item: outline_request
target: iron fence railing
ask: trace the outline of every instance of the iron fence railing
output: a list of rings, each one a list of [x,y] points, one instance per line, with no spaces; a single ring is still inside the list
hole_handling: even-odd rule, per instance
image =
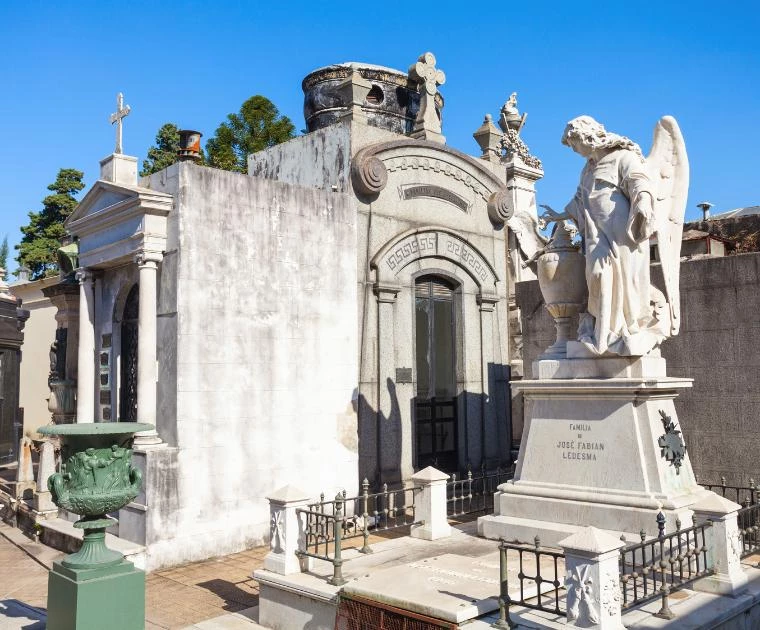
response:
[[[567,616],[566,602],[560,599],[560,589],[564,590],[564,585],[559,576],[564,572],[564,553],[558,550],[541,547],[540,538],[536,535],[533,545],[518,543],[510,543],[502,540],[499,545],[500,564],[499,618],[493,625],[498,628],[513,628],[514,624],[509,615],[510,605],[517,605],[561,616]],[[508,566],[508,554],[510,550],[517,552],[519,593],[519,598],[512,598],[509,593]],[[549,559],[549,575],[542,574],[542,563],[543,559]],[[533,594],[534,585],[536,590]]]
[[[634,606],[662,597],[661,608],[655,616],[671,620],[675,616],[668,606],[668,595],[672,592],[683,588],[696,580],[714,573],[713,568],[708,566],[708,548],[706,540],[706,530],[712,526],[711,520],[697,525],[695,520],[692,527],[682,529],[680,521],[676,520],[676,531],[669,534],[665,533],[665,515],[661,512],[657,515],[658,536],[647,541],[645,532],[641,531],[641,542],[629,545],[621,549],[619,562],[623,613]]]
[[[701,486],[735,502],[740,504],[745,505],[748,500],[751,505],[757,504],[760,500],[760,492],[755,483],[754,479],[750,479],[748,486],[742,486],[728,485],[726,482],[726,477],[722,475],[720,483],[706,483],[698,482]]]
[[[450,479],[447,483],[447,516],[453,517],[476,513],[493,511],[494,503],[494,495],[499,485],[515,477],[513,468],[498,468],[492,471],[483,469],[474,475],[470,470],[458,479],[456,474],[452,474]]]
[[[372,553],[369,541],[370,534],[384,532],[418,524],[415,515],[414,494],[422,488],[403,488],[390,491],[385,483],[379,493],[369,493],[369,483],[366,478],[362,483],[362,494],[348,498],[345,491],[338,493],[333,500],[325,500],[323,493],[319,501],[296,510],[304,532],[300,549],[296,552],[301,557],[310,557],[331,562],[334,568],[333,576],[327,581],[334,585],[342,585],[346,582],[342,575],[343,549],[345,541],[359,538],[363,539],[359,553]]]
[[[760,504],[751,504],[748,499],[744,502],[744,507],[737,512],[737,520],[742,543],[741,557],[744,558],[753,554],[760,552]]]

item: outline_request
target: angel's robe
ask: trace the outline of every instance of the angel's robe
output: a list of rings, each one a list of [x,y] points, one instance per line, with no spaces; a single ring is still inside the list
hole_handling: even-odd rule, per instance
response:
[[[626,356],[647,354],[662,337],[652,330],[652,307],[650,303],[650,253],[649,238],[654,230],[654,218],[651,214],[651,204],[639,204],[644,194],[654,200],[654,187],[647,173],[646,165],[638,154],[630,150],[618,149],[608,153],[598,160],[589,159],[583,170],[577,192],[565,210],[575,221],[583,238],[588,294],[587,314],[582,315],[578,339],[595,354],[611,353]]]

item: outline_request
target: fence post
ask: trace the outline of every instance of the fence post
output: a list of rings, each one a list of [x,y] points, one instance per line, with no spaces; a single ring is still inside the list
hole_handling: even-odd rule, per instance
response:
[[[564,549],[566,572],[565,585],[567,589],[567,625],[602,630],[623,630],[621,615],[621,592],[619,568],[619,549],[626,545],[623,541],[601,530],[588,526],[557,544]]]
[[[415,522],[420,520],[421,524],[412,526],[409,534],[413,537],[428,540],[434,540],[450,536],[451,529],[448,523],[446,487],[448,475],[432,467],[428,466],[411,477],[415,488],[421,488],[414,493]]]
[[[692,507],[699,523],[709,519],[713,522],[713,526],[707,529],[705,538],[708,549],[708,565],[713,567],[715,574],[697,581],[694,585],[695,590],[734,596],[746,591],[748,579],[741,567],[742,542],[737,520],[737,515],[740,505],[714,493]]]
[[[347,582],[344,578],[342,572],[342,539],[344,519],[345,492],[336,494],[334,505],[334,519],[333,523],[334,529],[334,547],[333,570],[333,576],[328,581],[329,584],[336,586],[342,586]]]
[[[297,509],[308,505],[310,498],[301,490],[289,485],[278,490],[268,497],[270,509],[270,552],[264,557],[264,568],[275,573],[286,575],[310,570],[311,558],[299,559],[296,553],[300,548],[305,550],[305,542],[304,519],[299,519]]]

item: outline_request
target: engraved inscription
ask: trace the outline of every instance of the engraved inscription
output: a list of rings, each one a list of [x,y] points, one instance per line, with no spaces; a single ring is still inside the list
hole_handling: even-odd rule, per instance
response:
[[[594,438],[592,425],[587,423],[569,423],[569,431],[578,437],[571,439],[565,439],[557,441],[555,448],[562,451],[562,459],[574,461],[596,461],[602,456],[606,446],[604,442]]]
[[[466,213],[469,209],[469,205],[467,201],[451,191],[440,186],[432,185],[410,185],[400,189],[401,200],[406,200],[423,197],[434,198],[442,200],[452,204]]]

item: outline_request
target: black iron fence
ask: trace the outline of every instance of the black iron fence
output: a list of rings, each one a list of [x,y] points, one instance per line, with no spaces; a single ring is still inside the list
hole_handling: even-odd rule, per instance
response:
[[[737,516],[738,526],[742,542],[741,558],[744,558],[753,554],[760,552],[760,504],[751,504],[746,500],[743,508],[738,511]]]
[[[647,541],[645,532],[641,531],[641,542],[624,547],[620,551],[620,576],[622,595],[622,607],[623,613],[632,607],[661,597],[662,601],[661,609],[655,616],[671,620],[674,616],[668,605],[668,595],[672,592],[683,588],[696,580],[713,573],[713,568],[708,566],[708,547],[706,541],[706,532],[712,525],[711,520],[682,529],[680,521],[676,521],[676,531],[669,534],[665,534],[665,516],[660,512],[657,517],[658,536]]]
[[[560,591],[565,589],[560,577],[564,572],[564,563],[565,555],[561,551],[542,547],[538,535],[533,545],[518,543],[509,543],[502,540],[499,545],[500,557],[499,619],[493,626],[500,628],[511,628],[515,626],[509,616],[509,609],[512,604],[561,616],[567,616],[566,601],[560,598]],[[517,553],[517,579],[519,586],[519,598],[512,598],[509,593],[508,564],[508,554],[510,550]],[[549,566],[542,568],[542,561]]]
[[[492,512],[494,505],[494,495],[499,485],[514,478],[514,467],[504,469],[500,468],[489,472],[484,468],[474,475],[470,470],[464,475],[459,478],[454,473],[447,483],[447,516],[453,517],[482,512]]]
[[[371,534],[385,532],[417,524],[414,505],[414,495],[421,488],[403,488],[390,491],[385,483],[379,493],[369,493],[369,483],[366,478],[362,484],[362,494],[348,498],[345,491],[338,493],[333,500],[325,500],[323,493],[320,501],[296,510],[303,528],[302,546],[297,553],[301,557],[310,557],[331,562],[334,568],[332,577],[328,579],[328,583],[339,586],[346,583],[342,571],[344,545],[346,541],[362,538],[362,546],[357,550],[361,553],[372,553],[369,538]]]
[[[760,501],[760,493],[756,487],[754,479],[750,479],[748,486],[743,486],[727,485],[725,476],[722,476],[720,483],[706,483],[698,482],[703,487],[744,506],[748,500],[752,506]]]

